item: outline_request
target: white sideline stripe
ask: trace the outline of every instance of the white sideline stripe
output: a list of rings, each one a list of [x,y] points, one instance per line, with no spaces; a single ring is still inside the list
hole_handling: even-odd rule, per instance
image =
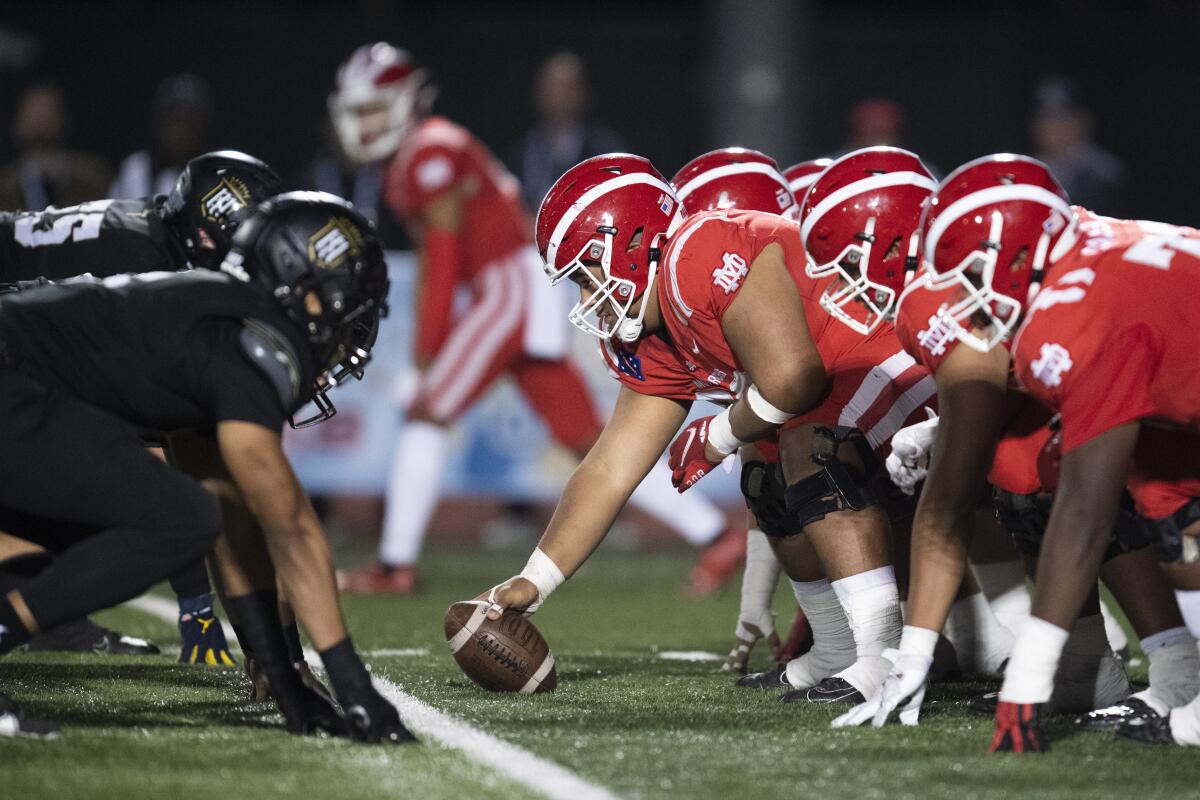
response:
[[[367,651],[362,654],[367,657],[420,657],[429,655],[431,651],[427,648],[387,648]]]
[[[446,747],[460,751],[469,759],[491,768],[510,780],[549,800],[618,800],[618,796],[602,786],[590,782],[558,764],[542,758],[522,748],[499,739],[420,700],[404,691],[396,684],[378,675],[372,675],[373,682],[380,693],[395,705],[406,726],[415,732]],[[177,621],[178,609],[175,601],[147,594],[124,604],[170,622]],[[235,640],[232,627],[222,619],[222,627],[231,642]],[[304,655],[315,664],[319,662],[319,656],[307,648]]]
[[[718,661],[723,659],[722,655],[706,651],[663,651],[658,654],[660,659],[674,661],[702,662],[709,661]]]

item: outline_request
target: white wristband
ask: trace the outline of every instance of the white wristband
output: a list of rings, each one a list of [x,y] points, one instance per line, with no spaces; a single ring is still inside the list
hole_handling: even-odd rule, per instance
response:
[[[755,385],[751,384],[746,393],[746,398],[749,405],[754,414],[764,421],[770,423],[780,425],[791,419],[796,415],[781,410],[765,400]]]
[[[939,632],[910,625],[905,625],[902,630],[902,635],[897,649],[904,654],[919,655],[932,658],[939,638]]]
[[[708,442],[722,457],[726,457],[735,452],[746,443],[735,436],[732,431],[730,420],[730,410],[727,408],[712,419],[708,427]]]
[[[1013,646],[1000,693],[1000,699],[1005,702],[1022,703],[1041,703],[1049,700],[1053,690],[1056,671],[1069,632],[1038,617],[1032,615],[1023,624]]]
[[[544,602],[555,589],[565,581],[565,576],[555,562],[539,548],[535,548],[520,575],[534,584],[539,594],[539,603]]]

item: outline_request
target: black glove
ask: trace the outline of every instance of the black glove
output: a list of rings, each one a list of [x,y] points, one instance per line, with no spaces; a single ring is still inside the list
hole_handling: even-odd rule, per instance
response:
[[[288,732],[306,734],[322,731],[339,737],[351,734],[346,723],[333,704],[305,684],[290,660],[277,609],[277,596],[275,592],[262,591],[229,600],[239,621],[239,638],[245,633],[245,642],[251,646],[254,659],[269,683],[270,691],[285,719]]]
[[[320,653],[337,698],[344,711],[344,717],[351,738],[367,742],[385,742],[399,744],[416,742],[416,738],[402,723],[394,706],[380,694],[371,683],[370,676],[354,649],[350,640],[346,638],[338,644]]]

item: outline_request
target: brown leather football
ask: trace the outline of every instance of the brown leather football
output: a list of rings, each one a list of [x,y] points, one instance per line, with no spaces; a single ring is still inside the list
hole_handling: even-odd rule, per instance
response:
[[[499,620],[493,621],[486,618],[488,603],[481,601],[461,601],[449,606],[444,621],[444,631],[453,656],[463,672],[477,684],[490,691],[503,692],[536,693],[553,691],[557,684],[555,661],[544,638],[528,618],[515,611],[505,612]]]

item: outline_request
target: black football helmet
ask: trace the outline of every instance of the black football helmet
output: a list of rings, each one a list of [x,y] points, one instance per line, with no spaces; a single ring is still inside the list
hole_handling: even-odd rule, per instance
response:
[[[380,316],[386,316],[389,281],[381,244],[372,225],[345,200],[324,192],[295,191],[277,196],[264,203],[238,228],[222,269],[264,289],[307,337],[319,374],[313,398],[319,413],[301,422],[292,421],[293,427],[305,427],[332,417],[337,411],[324,392],[349,377],[361,378],[377,336]]]
[[[240,151],[222,150],[203,154],[190,160],[183,169],[167,199],[163,214],[164,221],[183,247],[191,266],[217,270],[230,244],[234,231],[248,217],[258,204],[282,191],[282,179],[264,162]]]

